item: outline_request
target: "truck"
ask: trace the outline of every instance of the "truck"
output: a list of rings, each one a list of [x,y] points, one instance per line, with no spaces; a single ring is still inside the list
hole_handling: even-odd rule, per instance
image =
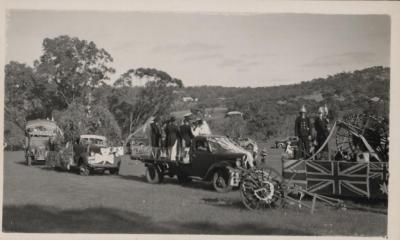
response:
[[[61,131],[58,127],[55,121],[48,120],[44,119],[37,119],[35,120],[31,120],[26,122],[25,129],[25,162],[29,167],[34,163],[45,163],[47,154],[51,149],[51,140],[55,138],[58,134],[62,135]]]
[[[147,182],[154,184],[162,182],[165,176],[174,177],[176,176],[179,182],[183,183],[187,183],[193,180],[198,180],[210,183],[217,192],[229,192],[234,186],[239,186],[237,172],[235,168],[248,166],[248,158],[252,158],[252,154],[248,152],[233,141],[227,137],[216,135],[201,135],[193,138],[190,145],[189,149],[179,151],[178,156],[176,160],[168,159],[165,153],[165,149],[151,147],[148,142],[142,139],[131,139],[130,143],[130,155],[132,160],[137,160],[143,162],[146,168],[145,174]]]
[[[98,135],[80,135],[79,142],[71,143],[73,142],[67,142],[65,146],[57,153],[55,163],[56,168],[64,170],[78,169],[80,175],[87,176],[94,172],[102,172],[109,171],[110,174],[118,174],[121,162],[121,154],[119,152],[118,148],[108,146],[106,137]]]

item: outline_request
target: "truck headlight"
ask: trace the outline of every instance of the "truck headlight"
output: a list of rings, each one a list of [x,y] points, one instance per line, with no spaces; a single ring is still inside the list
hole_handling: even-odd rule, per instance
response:
[[[239,167],[242,165],[242,159],[241,158],[237,158],[235,164],[236,162],[236,166]]]

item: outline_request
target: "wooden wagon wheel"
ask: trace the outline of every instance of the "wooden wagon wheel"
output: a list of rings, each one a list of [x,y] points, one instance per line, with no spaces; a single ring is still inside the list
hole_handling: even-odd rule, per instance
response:
[[[338,127],[336,134],[336,146],[338,150],[350,156],[354,156],[357,148],[359,148],[364,151],[367,150],[364,143],[358,135],[363,136],[368,143],[372,148],[378,154],[380,158],[387,161],[388,157],[388,124],[385,119],[367,115],[365,114],[351,114],[343,118],[343,124]]]
[[[284,196],[281,185],[282,179],[281,175],[275,170],[271,168],[265,168],[263,169],[259,169],[246,173],[243,177],[242,182],[240,187],[242,200],[243,204],[250,210],[256,210],[266,208],[274,208],[280,206],[283,202],[283,198]]]

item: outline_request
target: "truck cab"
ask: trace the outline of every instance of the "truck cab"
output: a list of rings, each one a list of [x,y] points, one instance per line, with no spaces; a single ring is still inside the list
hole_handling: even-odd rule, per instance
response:
[[[51,150],[51,141],[55,139],[58,134],[62,135],[61,131],[57,126],[56,122],[49,120],[39,119],[27,121],[25,128],[25,160],[27,165],[29,166],[33,163],[45,163],[48,152]]]

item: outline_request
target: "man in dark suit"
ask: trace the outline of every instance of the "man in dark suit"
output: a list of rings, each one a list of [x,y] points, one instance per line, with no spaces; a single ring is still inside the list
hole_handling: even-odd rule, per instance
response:
[[[178,154],[178,142],[180,138],[180,134],[178,126],[176,124],[176,120],[174,116],[172,116],[167,126],[166,127],[166,146],[168,150],[168,155],[170,160],[175,161],[177,160]]]
[[[327,138],[329,134],[328,121],[327,116],[326,116],[323,108],[321,106],[318,110],[318,117],[316,117],[314,122],[314,126],[316,133],[316,139],[317,143],[316,150],[319,150],[324,143]],[[322,152],[326,152],[328,151],[328,147],[326,144],[325,146],[322,150]]]
[[[299,157],[300,159],[304,159],[308,157],[310,152],[310,142],[312,138],[311,137],[311,123],[310,119],[306,116],[306,110],[304,104],[300,110],[300,116],[297,117],[295,121],[295,136],[299,137],[298,143],[298,147],[300,156]]]
[[[179,152],[181,153],[183,162],[185,163],[189,163],[189,150],[191,143],[191,142],[194,137],[191,127],[189,123],[189,120],[186,116],[183,121],[183,125],[180,126],[180,135],[181,137],[180,150]]]
[[[158,158],[160,154],[160,150],[161,134],[161,129],[159,121],[160,120],[158,116],[156,117],[155,117],[153,122],[150,124],[151,134],[151,139],[152,153],[154,158]]]
[[[191,127],[189,124],[189,119],[185,118],[183,121],[183,125],[180,126],[180,135],[182,139],[182,147],[187,148],[185,147],[190,147],[191,143],[191,141],[194,137],[194,136],[192,132]]]

